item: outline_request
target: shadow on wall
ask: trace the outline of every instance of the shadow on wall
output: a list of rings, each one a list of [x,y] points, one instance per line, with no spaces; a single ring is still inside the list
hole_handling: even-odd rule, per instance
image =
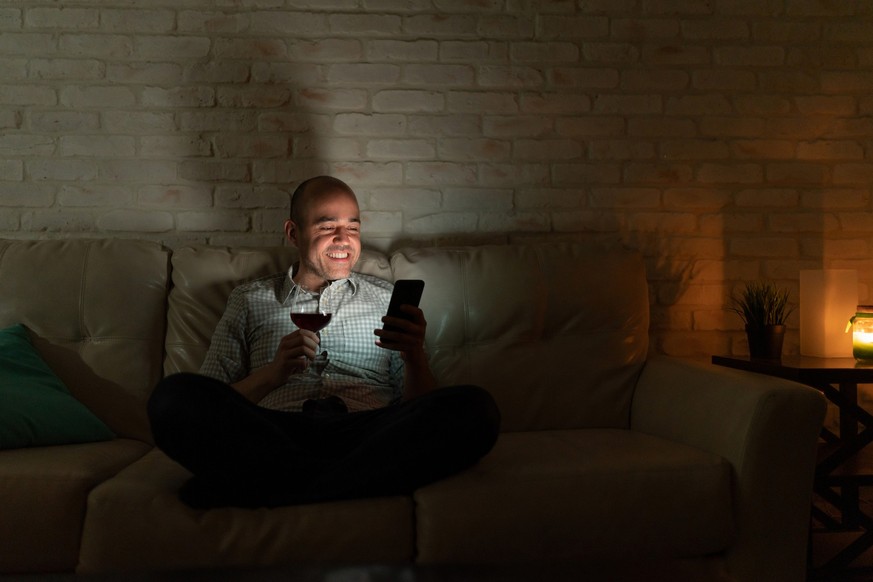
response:
[[[166,106],[175,106],[177,113],[177,135],[167,140],[186,149],[178,152],[180,184],[164,188],[160,200],[152,199],[152,203],[175,209],[176,235],[162,241],[169,246],[204,243],[221,246],[284,246],[283,223],[288,215],[290,195],[297,183],[313,175],[328,172],[314,127],[314,115],[301,105],[307,84],[317,73],[317,67],[291,62],[288,42],[283,35],[250,37],[223,37],[220,33],[247,28],[247,12],[217,15],[203,23],[211,47],[206,57],[186,67],[181,87],[160,91]]]
[[[321,84],[326,66],[311,55],[299,56],[296,41],[277,31],[275,42],[265,35],[255,40],[217,41],[209,60],[201,65],[203,70],[238,71],[241,81],[217,85],[214,106],[200,113],[209,121],[212,160],[206,160],[204,174],[215,183],[215,225],[228,227],[205,237],[213,245],[284,244],[280,230],[287,213],[287,197],[299,181],[318,174],[332,174],[347,181],[358,193],[364,218],[364,247],[388,253],[404,247],[444,247],[491,244],[555,242],[579,242],[608,250],[627,248],[639,251],[645,258],[652,302],[653,350],[681,352],[695,330],[695,309],[708,312],[701,320],[715,320],[711,298],[718,283],[701,284],[693,279],[699,266],[695,259],[696,225],[687,224],[691,212],[637,213],[609,201],[592,205],[587,173],[564,184],[530,182],[470,185],[483,189],[500,187],[517,192],[510,211],[517,211],[519,189],[553,191],[578,189],[581,201],[565,202],[566,206],[526,205],[533,214],[558,213],[562,207],[579,218],[556,232],[553,218],[543,230],[521,230],[413,234],[404,231],[406,215],[399,230],[394,230],[397,214],[403,214],[405,201],[378,196],[379,183],[391,183],[394,190],[439,192],[440,201],[428,209],[436,214],[453,210],[445,203],[447,187],[437,181],[407,184],[405,173],[400,183],[358,176],[355,172],[380,163],[363,158],[361,143],[369,137],[361,130],[335,136],[330,125],[340,111],[349,112],[349,91],[335,91]],[[667,161],[646,173],[649,190],[662,192],[675,185],[672,180],[688,180],[678,186],[692,186],[691,172],[674,172],[675,162]],[[210,172],[210,164],[234,163],[222,172]],[[228,235],[228,229],[249,227],[252,234]],[[709,345],[689,348],[695,353],[711,351]],[[237,225],[240,216],[249,216],[250,225]],[[715,237],[709,237],[705,244],[712,248]],[[667,334],[673,343],[665,348]],[[690,303],[699,300],[702,308]],[[430,138],[442,139],[438,133]]]
[[[701,265],[708,261],[701,261],[694,253],[694,246],[712,244],[706,240],[680,236],[668,230],[633,230],[624,225],[620,217],[616,216],[616,233],[599,236],[595,244],[607,250],[628,250],[638,252],[643,256],[649,288],[651,353],[672,353],[676,355],[685,355],[686,346],[695,346],[696,337],[692,338],[685,335],[695,327],[695,309],[706,302],[706,295],[711,287],[706,280],[709,275],[703,272],[708,268]],[[681,345],[677,350],[675,343]]]

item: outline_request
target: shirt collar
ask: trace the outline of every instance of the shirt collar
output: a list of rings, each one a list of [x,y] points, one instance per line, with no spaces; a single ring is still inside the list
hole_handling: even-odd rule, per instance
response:
[[[296,286],[292,277],[296,263],[287,270],[286,275],[282,280],[281,288],[277,289],[277,300],[282,303],[285,303]],[[358,278],[356,273],[352,272],[348,278],[333,281],[330,285],[349,285],[353,295],[357,293],[358,285]]]

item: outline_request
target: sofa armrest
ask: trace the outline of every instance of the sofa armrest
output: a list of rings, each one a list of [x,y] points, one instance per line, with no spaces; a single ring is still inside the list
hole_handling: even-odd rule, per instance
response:
[[[660,356],[649,359],[640,376],[632,403],[631,428],[702,449],[722,456],[733,465],[736,535],[734,543],[725,554],[729,573],[738,580],[803,580],[804,576],[817,441],[826,409],[825,399],[817,390],[794,382],[758,374]]]

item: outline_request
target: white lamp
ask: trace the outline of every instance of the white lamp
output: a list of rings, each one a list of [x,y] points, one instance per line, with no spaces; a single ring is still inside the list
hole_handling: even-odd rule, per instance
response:
[[[846,332],[846,324],[855,313],[858,300],[858,273],[854,270],[832,269],[828,270],[800,270],[800,355],[819,357],[852,357],[852,334]]]

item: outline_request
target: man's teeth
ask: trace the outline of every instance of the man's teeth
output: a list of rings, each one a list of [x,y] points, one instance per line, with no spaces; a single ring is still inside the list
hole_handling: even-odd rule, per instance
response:
[[[328,253],[328,256],[333,259],[344,259],[348,258],[349,254],[347,253]]]

